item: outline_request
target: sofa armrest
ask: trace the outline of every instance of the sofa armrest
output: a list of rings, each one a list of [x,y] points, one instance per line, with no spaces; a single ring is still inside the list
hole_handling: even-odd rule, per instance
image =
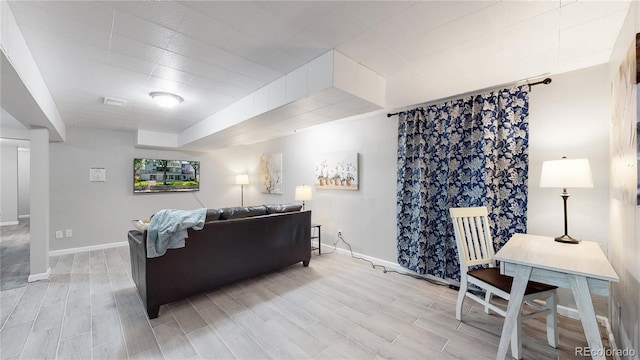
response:
[[[143,233],[139,231],[135,230],[131,230],[129,231],[130,237],[129,235],[129,240],[134,242],[138,245],[141,245],[143,241]]]
[[[144,305],[147,309],[147,295],[146,272],[146,231],[142,232],[135,230],[133,230],[128,232],[128,239],[130,252],[131,270],[131,274],[137,289]],[[152,309],[150,313],[148,309],[148,313],[151,319],[158,316],[157,309]]]
[[[139,256],[146,257],[146,241],[145,243],[146,235],[146,231],[142,232],[135,230],[131,230],[128,234],[128,239],[130,247],[131,256]]]

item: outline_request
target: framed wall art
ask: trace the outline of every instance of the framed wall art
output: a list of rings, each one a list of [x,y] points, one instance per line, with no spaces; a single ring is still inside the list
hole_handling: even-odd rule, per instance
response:
[[[269,194],[282,194],[282,154],[263,154],[260,159],[261,187],[262,193]]]
[[[636,89],[636,47],[632,45],[628,50],[626,55],[612,81],[611,95],[612,107],[612,116],[611,139],[612,148],[611,157],[611,173],[612,197],[627,204],[637,205],[638,199],[638,177],[637,169],[638,163],[637,132],[637,122],[638,116],[635,102],[637,94]]]
[[[321,190],[350,190],[354,191],[359,189],[358,162],[358,152],[340,152],[331,154],[317,155],[315,162],[315,188]]]
[[[165,159],[133,158],[133,194],[163,193],[161,192],[186,192],[199,191],[200,179],[200,161],[169,160]]]

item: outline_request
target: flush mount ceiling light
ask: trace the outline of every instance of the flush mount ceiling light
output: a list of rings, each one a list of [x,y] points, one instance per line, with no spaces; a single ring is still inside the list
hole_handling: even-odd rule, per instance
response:
[[[171,93],[161,92],[152,92],[149,94],[158,105],[164,108],[171,108],[184,101],[182,97]]]

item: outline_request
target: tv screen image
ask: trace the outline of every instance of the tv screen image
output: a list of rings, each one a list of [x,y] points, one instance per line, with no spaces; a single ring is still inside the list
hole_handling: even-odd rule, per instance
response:
[[[133,185],[134,193],[184,192],[199,191],[200,175],[200,161],[171,160],[140,158],[134,158],[134,168]]]

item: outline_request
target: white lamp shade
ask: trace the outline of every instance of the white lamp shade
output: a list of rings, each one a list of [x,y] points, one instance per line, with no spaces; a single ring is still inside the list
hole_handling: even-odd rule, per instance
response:
[[[540,183],[540,187],[567,188],[589,188],[593,187],[593,183],[590,165],[588,159],[567,159],[544,161],[542,167]]]
[[[297,201],[301,201],[312,200],[312,194],[311,187],[309,186],[304,185],[300,186],[297,186],[295,190],[295,200]]]
[[[249,183],[249,176],[245,174],[241,174],[236,176],[236,184],[239,185],[248,185]]]

